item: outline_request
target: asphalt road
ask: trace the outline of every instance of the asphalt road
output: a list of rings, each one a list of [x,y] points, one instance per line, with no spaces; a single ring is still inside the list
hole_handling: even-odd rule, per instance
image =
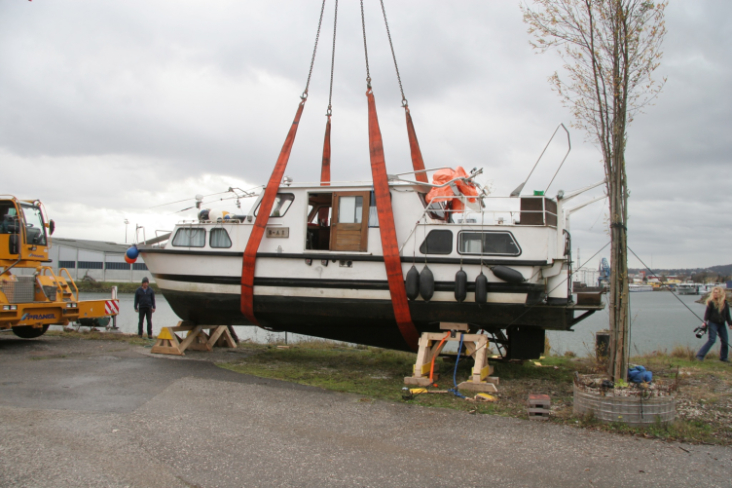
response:
[[[218,368],[213,363],[244,352],[190,353],[183,359],[151,357],[149,349],[110,341],[88,341],[47,337],[25,341],[2,335],[0,341],[0,487],[387,487],[396,486],[443,487],[496,486],[507,487],[687,487],[732,487],[732,449],[714,446],[678,444],[613,435],[538,422],[388,403],[242,375]]]

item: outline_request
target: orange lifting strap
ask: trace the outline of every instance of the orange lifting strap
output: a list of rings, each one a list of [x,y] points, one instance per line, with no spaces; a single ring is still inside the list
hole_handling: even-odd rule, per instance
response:
[[[401,333],[407,345],[414,350],[417,350],[419,335],[412,321],[406,294],[405,284],[397,240],[389,188],[386,171],[382,137],[380,131],[373,92],[370,88],[367,92],[369,115],[368,121],[370,156],[372,173],[382,246],[392,304],[396,320]]]
[[[324,141],[321,171],[321,186],[330,186],[330,168],[331,146],[330,142],[331,126],[331,116],[328,114]],[[324,207],[319,210],[318,216],[319,222],[327,222],[329,214],[329,209]]]
[[[417,138],[409,108],[405,104],[406,121],[412,161],[415,174],[416,180],[421,182],[428,183],[428,180],[421,152]]]
[[[253,286],[257,251],[259,247],[281,182],[288,162],[306,100],[305,97],[299,105],[296,115],[281,151],[261,201],[256,219],[246,246],[243,257],[241,284],[241,311],[250,322],[259,325],[253,311]]]
[[[321,186],[330,186],[330,169],[331,147],[330,141],[331,127],[331,116],[328,114],[324,141],[321,171]]]

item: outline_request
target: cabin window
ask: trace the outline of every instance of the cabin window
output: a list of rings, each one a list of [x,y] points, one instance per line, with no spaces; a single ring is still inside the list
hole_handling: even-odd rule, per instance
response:
[[[179,228],[176,234],[172,241],[172,245],[178,247],[204,247],[205,243],[205,235],[206,231],[204,229],[196,228]]]
[[[21,206],[25,220],[26,244],[32,244],[46,246],[46,235],[40,208],[35,206],[25,205]]]
[[[431,230],[420,247],[420,252],[423,254],[451,254],[453,250],[453,233],[449,230]]]
[[[12,202],[3,201],[5,202],[0,202],[0,234],[17,234],[19,230],[17,214],[16,209]]]
[[[222,228],[215,228],[210,231],[209,242],[211,248],[229,248],[233,245],[227,231]]]
[[[517,256],[521,254],[521,249],[510,232],[460,232],[458,240],[459,244],[458,251],[463,254],[502,255],[513,256]]]
[[[270,214],[270,218],[276,218],[284,216],[294,200],[294,194],[286,193],[278,193],[276,197]],[[258,206],[254,214],[256,217],[258,212],[259,206]]]
[[[340,198],[338,212],[338,222],[344,224],[359,224],[362,222],[363,210],[363,196],[342,196]]]
[[[375,193],[374,191],[370,191],[370,202],[368,223],[368,227],[373,228],[378,228],[379,226],[378,213],[376,204]]]

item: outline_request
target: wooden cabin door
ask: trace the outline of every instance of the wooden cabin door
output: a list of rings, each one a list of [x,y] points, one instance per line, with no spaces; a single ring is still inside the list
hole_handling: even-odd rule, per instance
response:
[[[370,191],[362,192],[335,192],[333,198],[333,209],[331,223],[330,249],[334,251],[367,251],[368,224],[369,214],[369,201]]]

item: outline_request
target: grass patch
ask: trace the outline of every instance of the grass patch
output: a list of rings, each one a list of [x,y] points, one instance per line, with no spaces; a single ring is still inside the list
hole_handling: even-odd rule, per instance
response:
[[[299,343],[284,350],[276,345],[240,344],[248,353],[232,362],[219,364],[223,368],[260,377],[283,380],[340,392],[356,394],[366,398],[453,409],[477,413],[526,418],[526,400],[529,393],[542,393],[550,395],[552,402],[551,422],[628,435],[671,440],[732,445],[732,368],[710,356],[706,362],[698,362],[684,350],[677,348],[670,353],[662,351],[631,359],[631,363],[643,365],[654,373],[654,377],[672,381],[678,377],[681,385],[677,399],[678,418],[668,426],[656,425],[645,428],[635,428],[622,424],[605,424],[593,419],[573,415],[573,379],[575,371],[582,373],[595,373],[599,365],[591,358],[578,358],[570,355],[548,356],[536,361],[491,363],[495,366],[494,375],[500,378],[499,392],[495,403],[478,403],[466,401],[450,394],[422,394],[410,400],[402,400],[403,377],[410,375],[416,358],[415,354],[362,346],[352,347],[321,341]],[[438,389],[453,388],[454,358],[445,357],[435,361]],[[470,375],[473,359],[460,359],[456,381],[461,382]]]
[[[111,293],[112,287],[117,285],[118,293],[134,293],[141,286],[140,282],[105,282],[97,281],[93,282],[89,280],[78,279],[80,280],[74,282],[80,292]],[[160,291],[156,283],[150,283],[150,287],[158,294]]]
[[[116,342],[123,342],[135,345],[147,345],[152,344],[153,340],[144,339],[137,336],[136,334],[114,333],[95,331],[78,331],[80,332],[65,330],[58,331],[56,330],[52,330],[47,332],[43,335],[48,336],[60,337],[70,339],[95,340],[100,340]]]

